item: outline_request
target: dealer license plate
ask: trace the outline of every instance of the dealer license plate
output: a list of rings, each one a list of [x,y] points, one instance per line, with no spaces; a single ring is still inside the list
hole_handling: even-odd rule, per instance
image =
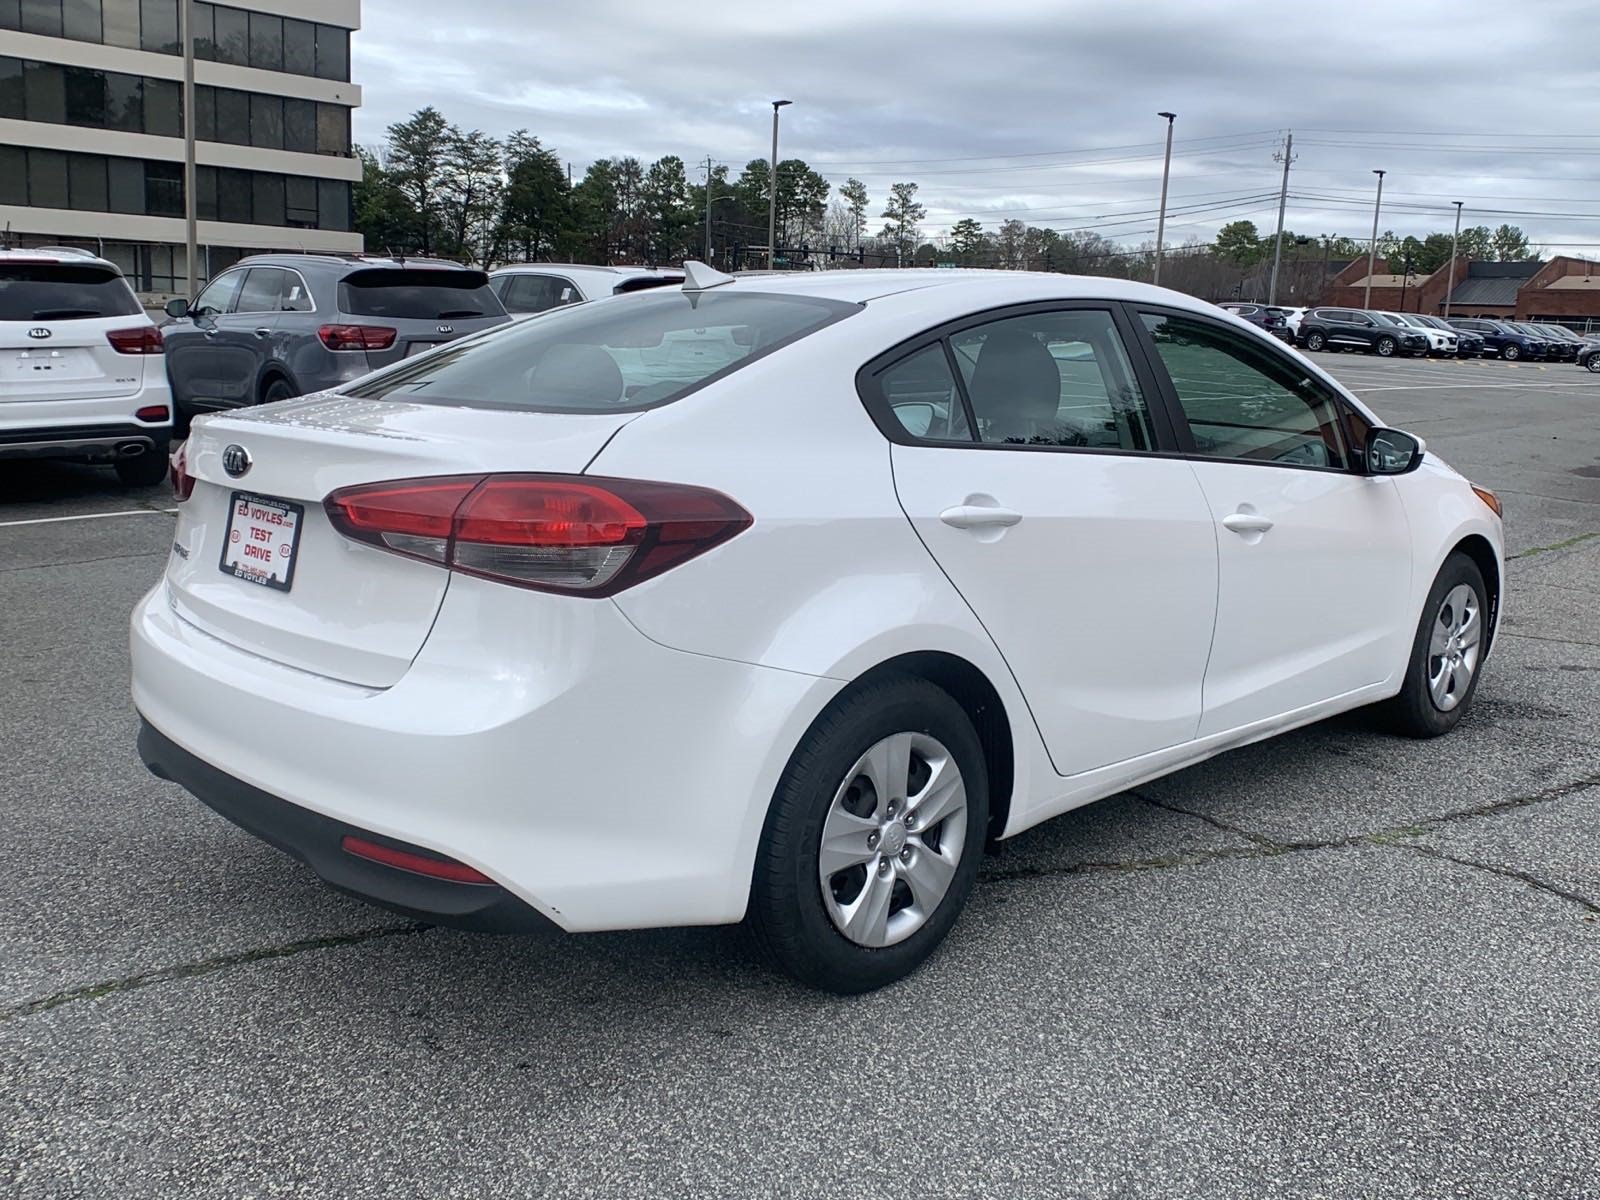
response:
[[[241,492],[233,492],[230,504],[228,525],[224,539],[220,567],[223,572],[245,581],[287,592],[292,586],[299,535],[304,513],[303,505]]]

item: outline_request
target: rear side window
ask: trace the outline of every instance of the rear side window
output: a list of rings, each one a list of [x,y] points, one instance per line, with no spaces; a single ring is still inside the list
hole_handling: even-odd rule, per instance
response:
[[[34,321],[96,318],[139,314],[143,310],[123,276],[102,267],[72,265],[0,263],[0,321]]]
[[[574,305],[452,345],[348,387],[347,395],[471,407],[570,413],[634,411],[669,403],[751,361],[860,310],[860,305],[812,297],[716,291],[690,295],[677,290],[658,290],[622,304]]]
[[[489,285],[487,275],[480,271],[462,270],[381,268],[356,271],[344,278],[339,285],[340,311],[354,316],[392,319],[444,320],[504,316],[506,311]]]
[[[501,294],[506,310],[512,313],[541,313],[562,305],[581,301],[572,284],[565,279],[547,275],[519,274],[511,277]]]

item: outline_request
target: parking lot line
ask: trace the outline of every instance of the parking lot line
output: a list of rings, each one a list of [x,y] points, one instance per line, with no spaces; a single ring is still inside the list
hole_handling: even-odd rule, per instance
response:
[[[0,527],[27,526],[41,524],[66,522],[136,515],[163,515],[176,513],[176,508],[151,509],[141,508],[137,509],[97,513],[5,521],[0,521]]]

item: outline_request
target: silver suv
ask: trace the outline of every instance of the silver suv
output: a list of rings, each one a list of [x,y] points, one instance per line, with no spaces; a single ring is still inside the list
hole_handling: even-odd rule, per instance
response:
[[[338,386],[376,369],[450,341],[510,321],[483,271],[440,260],[307,254],[274,254],[247,257],[212,280],[191,303],[177,298],[166,307],[171,320],[163,327],[174,396],[182,419],[210,411],[275,401]]]
[[[162,336],[117,266],[82,249],[0,250],[0,459],[45,458],[111,463],[124,484],[147,487],[165,478],[173,418]]]

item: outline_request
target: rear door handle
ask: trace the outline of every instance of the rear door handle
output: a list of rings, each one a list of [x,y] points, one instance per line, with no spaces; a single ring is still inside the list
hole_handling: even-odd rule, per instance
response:
[[[262,327],[254,330],[255,336],[259,338],[265,338],[270,337],[272,333],[272,329],[268,327]]]
[[[942,522],[959,529],[973,529],[989,527],[1012,527],[1022,520],[1022,513],[996,506],[959,505],[944,510],[939,515]]]
[[[1233,532],[1242,534],[1253,533],[1263,533],[1273,528],[1274,522],[1269,518],[1257,513],[1236,512],[1223,518],[1222,523],[1224,527]]]

